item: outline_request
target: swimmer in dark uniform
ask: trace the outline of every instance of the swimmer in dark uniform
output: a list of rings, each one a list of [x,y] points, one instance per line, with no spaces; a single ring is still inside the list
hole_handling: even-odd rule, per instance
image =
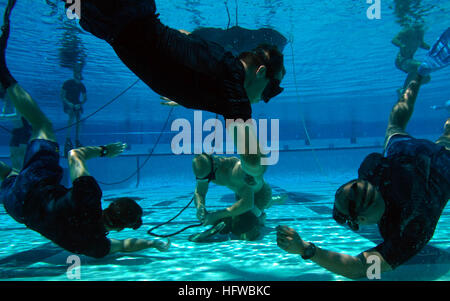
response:
[[[414,76],[422,62],[419,61],[413,58],[415,54],[419,48],[426,50],[430,50],[430,46],[424,40],[425,31],[422,24],[416,24],[412,26],[408,26],[400,31],[392,41],[395,46],[399,47],[399,52],[396,58],[395,64],[398,69],[408,74],[404,84],[403,88],[398,90],[401,97],[402,92]],[[428,76],[422,80],[422,85],[430,81],[430,77]]]
[[[82,82],[81,82],[83,78],[81,72],[81,66],[75,66],[73,72],[73,79],[65,81],[62,87],[61,92],[61,97],[63,104],[63,110],[69,117],[67,125],[66,140],[64,148],[64,155],[67,155],[68,151],[72,149],[73,145],[71,141],[70,136],[72,126],[76,127],[75,128],[75,147],[77,148],[82,146],[80,139],[80,122],[81,116],[83,112],[83,106],[87,100],[86,92],[86,88]]]
[[[262,28],[254,30],[245,28],[238,26],[234,26],[227,29],[207,27],[196,28],[191,34],[196,35],[206,40],[215,42],[223,46],[226,50],[231,52],[236,56],[242,53],[253,49],[262,44],[276,45],[279,50],[283,52],[284,48],[288,41],[282,34],[275,30],[270,28]]]
[[[155,0],[81,0],[80,23],[82,28],[110,44],[122,62],[155,92],[187,108],[208,111],[222,115],[227,119],[232,120],[242,128],[251,126],[242,123],[252,117],[251,104],[257,103],[262,99],[266,102],[282,92],[280,84],[285,74],[283,55],[274,45],[262,45],[252,51],[245,52],[236,57],[216,43],[205,40],[196,35],[190,35],[163,25],[157,17]],[[240,157],[253,167],[248,172],[255,175],[263,173],[259,149],[255,155],[246,152]],[[237,143],[245,144],[245,129],[237,132]],[[250,145],[257,145],[257,140],[253,129],[248,137]]]
[[[415,256],[432,238],[438,222],[450,196],[450,130],[446,132],[436,143],[426,140],[413,138],[404,131],[413,113],[415,103],[423,77],[431,71],[450,65],[448,40],[443,34],[431,54],[435,57],[436,52],[442,54],[434,67],[422,65],[415,78],[411,81],[402,97],[392,109],[387,127],[384,154],[374,153],[367,156],[358,170],[358,178],[343,185],[336,191],[333,213],[333,218],[340,224],[346,224],[353,230],[358,230],[359,226],[377,224],[384,241],[379,245],[356,256],[333,252],[317,247],[312,243],[303,241],[294,229],[284,226],[277,226],[277,246],[290,253],[299,254],[305,259],[310,259],[331,272],[355,279],[366,277],[368,269],[373,261],[367,259],[371,256],[376,256],[380,265],[380,272],[386,272],[396,268]],[[450,34],[450,29],[446,33]]]
[[[196,156],[193,160],[193,169],[197,182],[194,197],[195,205],[197,209],[197,218],[206,225],[212,225],[213,227],[201,233],[192,235],[189,240],[197,242],[203,242],[212,236],[217,233],[224,234],[232,233],[236,238],[244,240],[254,240],[258,238],[260,233],[260,228],[264,225],[266,213],[263,211],[269,208],[276,202],[282,202],[286,196],[272,196],[272,190],[269,184],[265,182],[262,176],[257,177],[253,177],[245,173],[242,167],[241,162],[238,157],[232,157],[214,156],[206,154]],[[226,209],[209,212],[206,209],[206,196],[210,182],[218,185],[227,187],[235,193],[236,198],[236,202]]]
[[[115,252],[132,252],[150,248],[156,248],[161,251],[167,251],[169,243],[139,239],[116,240],[106,238],[109,231],[119,231],[125,228],[138,229],[142,223],[142,208],[131,198],[121,198],[112,202],[108,208],[102,210],[101,202],[102,192],[96,181],[89,173],[86,167],[86,160],[98,157],[114,157],[122,153],[126,145],[122,143],[114,143],[99,147],[94,146],[78,148],[71,151],[68,159],[70,174],[73,184],[70,190],[59,184],[64,173],[59,164],[59,148],[56,142],[52,124],[31,97],[17,82],[10,73],[6,65],[5,54],[9,32],[9,16],[16,0],[10,0],[5,13],[5,21],[0,39],[0,83],[7,92],[18,113],[29,122],[32,128],[32,135],[25,156],[22,169],[18,172],[0,161],[0,200],[3,204],[7,213],[18,222],[39,233],[68,251],[96,258],[100,258]]]

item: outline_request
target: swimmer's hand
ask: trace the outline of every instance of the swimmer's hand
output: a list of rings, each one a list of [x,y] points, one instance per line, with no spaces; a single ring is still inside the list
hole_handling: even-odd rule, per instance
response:
[[[205,226],[210,225],[214,225],[220,220],[226,217],[225,210],[217,210],[219,211],[207,212],[206,214],[203,221],[203,225]]]
[[[303,255],[304,250],[306,246],[304,242],[299,235],[295,230],[286,226],[280,226],[280,225],[276,227],[277,235],[277,245],[282,249],[289,253]]]
[[[161,102],[161,105],[172,106],[179,106],[179,104],[177,102],[173,101],[166,97],[162,96],[160,98],[165,101]]]
[[[117,156],[123,152],[127,147],[127,143],[117,142],[115,143],[113,143],[106,145],[105,146],[107,150],[106,157],[112,158]]]
[[[163,252],[167,252],[171,245],[171,242],[169,238],[166,242],[159,240],[153,240],[152,243],[153,244],[152,247],[156,248],[158,251]]]

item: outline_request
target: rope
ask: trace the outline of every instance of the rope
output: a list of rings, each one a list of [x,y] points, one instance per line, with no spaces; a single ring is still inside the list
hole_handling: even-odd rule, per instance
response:
[[[112,103],[123,95],[127,92],[133,87],[141,80],[139,79],[137,79],[137,80],[124,90],[105,104],[96,110],[92,113],[74,123],[58,129],[54,131],[56,132],[64,130],[74,126],[88,119],[106,107]]]
[[[147,231],[148,234],[156,237],[160,237],[165,238],[173,236],[185,231],[186,230],[190,228],[202,226],[203,224],[201,223],[188,226],[180,230],[170,234],[162,235],[153,233],[152,231],[172,221],[180,215],[184,210],[188,208],[193,201],[195,196],[193,196],[190,202],[172,218],[171,219],[152,228]]]
[[[236,12],[235,16],[236,22],[236,26],[238,26],[238,0],[235,0]]]
[[[300,101],[300,95],[298,89],[297,79],[295,69],[294,51],[293,46],[293,41],[294,39],[292,33],[291,34],[290,40],[290,44],[292,59],[292,67],[294,80],[296,96]],[[318,159],[314,150],[315,149],[311,149],[311,151],[316,162],[319,168],[321,173],[326,176],[327,176],[324,171]],[[310,141],[310,137],[308,132],[303,114],[300,114],[302,122],[302,125],[304,129],[308,141]]]
[[[0,128],[7,132],[11,134],[12,132],[12,131],[5,127],[1,125],[0,124]]]
[[[228,1],[226,0],[224,3],[225,5],[228,18],[227,30],[228,30],[230,25],[231,19],[229,10],[228,5]]]
[[[100,184],[107,185],[115,185],[123,183],[129,180],[139,172],[146,164],[152,156],[155,149],[157,147],[167,125],[174,108],[175,107],[172,107],[161,130],[156,142],[151,151],[142,165],[137,167],[136,171],[131,174],[131,175],[120,181],[109,183],[102,182],[98,181]]]
[[[83,118],[71,124],[55,130],[55,132],[58,132],[67,129],[87,120],[88,119],[106,107],[111,104],[127,92],[137,84],[140,80],[141,79],[138,79],[128,87],[121,92],[109,101],[90,114]],[[13,133],[8,129],[0,125],[0,128],[10,133]]]

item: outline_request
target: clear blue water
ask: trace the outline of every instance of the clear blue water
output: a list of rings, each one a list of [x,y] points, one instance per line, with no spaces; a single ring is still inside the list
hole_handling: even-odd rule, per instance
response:
[[[270,103],[254,105],[254,118],[280,118],[280,159],[278,164],[269,168],[266,178],[276,193],[287,193],[289,197],[285,203],[268,209],[265,235],[258,241],[248,242],[231,240],[206,244],[193,244],[186,238],[197,230],[191,229],[173,238],[171,250],[164,254],[149,249],[135,254],[121,254],[98,260],[82,257],[81,280],[347,280],[296,256],[287,254],[276,246],[274,228],[279,224],[286,224],[298,230],[303,238],[329,250],[355,255],[376,245],[380,239],[375,228],[368,228],[356,234],[336,224],[330,215],[335,189],[355,175],[360,162],[369,152],[380,151],[389,112],[396,100],[396,89],[403,84],[404,74],[394,66],[397,49],[390,41],[401,28],[393,11],[394,1],[382,0],[382,20],[370,20],[366,17],[367,1],[337,1],[287,0],[246,1],[238,0],[238,25],[252,29],[268,26],[280,31],[291,41],[284,50],[287,73],[283,85],[286,91]],[[148,238],[146,231],[149,227],[168,220],[187,204],[195,186],[189,155],[176,156],[171,154],[169,143],[174,134],[166,128],[151,160],[146,161],[170,110],[159,104],[159,97],[142,83],[138,83],[122,96],[83,123],[81,136],[83,143],[96,145],[119,140],[126,142],[132,147],[124,155],[112,161],[94,160],[88,164],[92,174],[102,183],[117,182],[133,174],[137,166],[145,163],[138,175],[119,185],[101,185],[104,190],[104,199],[125,195],[137,196],[144,211],[144,226],[136,231],[127,230],[110,234],[112,238],[140,237]],[[65,19],[62,5],[58,1],[56,10],[42,1],[23,0],[18,2],[12,16],[12,30],[7,57],[11,71],[24,88],[33,96],[58,129],[66,125],[59,96],[62,83],[71,76],[71,71],[60,66],[58,51],[64,41],[64,33],[69,27],[76,31],[78,24]],[[13,221],[0,207],[0,280],[68,280],[66,259],[70,255],[38,234]],[[86,55],[86,64],[83,74],[88,97],[84,110],[86,115],[94,112],[133,83],[137,79],[119,60],[107,44],[80,30],[77,34]],[[432,240],[422,252],[396,271],[383,275],[383,280],[450,280],[449,210],[447,205]],[[450,67],[434,74],[431,82],[423,87],[408,129],[413,135],[433,139],[440,135],[448,112],[431,110],[430,106],[443,104],[450,99]],[[227,27],[228,19],[224,3],[220,1],[164,1],[156,0],[162,22],[172,27],[192,31],[198,26]],[[425,39],[430,45],[441,32],[449,26],[450,1],[427,1],[423,0],[421,14],[427,26]],[[232,193],[222,187],[212,186],[208,194],[208,204],[214,208],[224,208],[232,202]],[[194,208],[189,208],[173,223],[162,228],[160,232],[170,232],[196,222]],[[0,131],[0,157],[7,163],[9,137],[7,132]],[[170,118],[193,119],[193,111],[176,107]],[[236,1],[228,1],[232,26],[236,19]],[[58,141],[63,144],[65,131],[58,131]],[[311,137],[311,146],[305,146],[306,132]],[[11,129],[9,121],[1,120],[0,125]],[[416,53],[419,59],[426,54],[422,49]],[[0,0],[0,8],[3,12],[6,1]],[[204,113],[205,120],[215,115]],[[356,143],[350,143],[350,137],[356,137]]]

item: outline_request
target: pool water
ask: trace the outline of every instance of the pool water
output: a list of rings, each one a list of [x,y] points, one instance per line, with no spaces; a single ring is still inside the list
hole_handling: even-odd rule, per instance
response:
[[[299,177],[274,171],[266,179],[272,186],[274,195],[287,194],[287,198],[283,204],[276,204],[267,210],[266,226],[261,237],[255,241],[231,240],[224,236],[219,236],[216,242],[196,243],[188,241],[188,236],[205,228],[191,228],[171,238],[171,246],[168,252],[159,252],[153,248],[135,253],[125,253],[110,255],[102,259],[95,259],[80,255],[80,270],[73,270],[73,261],[67,261],[71,254],[34,232],[17,223],[1,207],[0,212],[0,280],[113,281],[233,281],[339,281],[348,279],[329,272],[312,262],[302,260],[300,256],[289,254],[277,247],[275,229],[276,225],[287,225],[298,231],[302,238],[328,250],[354,255],[373,247],[381,241],[376,227],[362,227],[357,234],[336,223],[331,216],[335,190],[355,173],[353,169],[347,172],[320,174],[308,173]],[[111,199],[122,196],[134,197],[143,209],[143,226],[136,231],[127,229],[120,232],[111,232],[109,238],[123,239],[131,237],[152,239],[147,233],[148,229],[172,218],[190,201],[195,184],[193,180],[171,181],[152,179],[142,187],[105,190],[103,206],[106,207]],[[450,280],[450,250],[449,246],[450,210],[447,206],[440,220],[433,239],[418,255],[394,271],[382,274],[380,280]],[[234,194],[225,188],[211,184],[207,198],[207,207],[211,210],[225,208],[234,202]],[[174,221],[154,231],[159,234],[172,233],[186,226],[198,223],[192,204]],[[185,159],[186,169],[190,168],[189,161]]]
[[[156,0],[161,21],[170,27],[192,31],[200,27],[222,28],[237,25],[250,29],[268,27],[277,30],[289,40],[283,52],[286,74],[281,86],[286,90],[267,104],[253,104],[253,117],[258,120],[279,119],[280,161],[269,169],[264,178],[272,187],[275,194],[288,194],[286,201],[267,210],[266,226],[260,239],[250,242],[222,238],[210,243],[195,243],[188,241],[188,236],[205,228],[191,228],[171,238],[171,247],[167,253],[151,249],[129,254],[115,254],[98,260],[79,255],[80,269],[73,269],[76,258],[37,233],[15,222],[0,205],[0,280],[107,281],[204,281],[242,280],[249,281],[348,281],[297,255],[288,254],[276,245],[275,226],[286,225],[298,231],[302,238],[328,250],[356,255],[377,245],[381,240],[376,227],[364,227],[357,233],[337,224],[331,215],[336,188],[356,176],[359,165],[369,152],[380,152],[389,112],[398,98],[397,91],[407,76],[394,65],[399,49],[390,42],[402,29],[396,4],[409,3],[413,11],[407,14],[426,24],[425,41],[430,45],[449,25],[450,0],[435,1],[383,0],[381,20],[368,19],[366,13],[370,5],[365,1],[269,0],[261,1],[247,0],[225,1],[201,0]],[[122,156],[110,160],[102,158],[89,161],[89,171],[99,182],[103,191],[103,208],[107,207],[111,199],[123,196],[133,196],[144,210],[141,229],[110,233],[109,237],[119,239],[132,237],[152,239],[147,230],[174,217],[191,199],[195,186],[191,165],[192,155],[174,155],[170,145],[175,132],[170,130],[170,123],[178,119],[195,120],[194,110],[178,107],[172,110],[160,104],[161,98],[138,79],[120,60],[108,44],[83,31],[75,20],[68,20],[61,0],[22,0],[17,2],[11,17],[12,31],[8,43],[7,62],[12,74],[37,102],[54,125],[60,147],[64,145],[68,117],[63,113],[60,95],[62,84],[72,77],[72,70],[63,64],[64,53],[76,53],[85,63],[83,74],[88,100],[85,105],[80,139],[83,145],[103,145],[120,140],[130,145]],[[380,275],[382,280],[450,280],[450,209],[446,206],[432,240],[419,254],[394,271]],[[436,139],[442,132],[443,123],[449,116],[448,110],[434,110],[430,107],[444,105],[450,98],[450,67],[433,74],[431,82],[422,87],[408,131],[419,138]],[[234,200],[234,192],[211,184],[206,203],[210,210],[228,207]],[[162,234],[174,232],[186,226],[198,223],[193,204],[176,219],[155,231]],[[0,119],[0,159],[8,164],[11,121]],[[63,185],[69,186],[66,160],[60,160],[66,174]],[[427,51],[418,49],[415,59],[423,60]],[[216,115],[203,112],[203,121]],[[0,13],[8,1],[0,0]]]

